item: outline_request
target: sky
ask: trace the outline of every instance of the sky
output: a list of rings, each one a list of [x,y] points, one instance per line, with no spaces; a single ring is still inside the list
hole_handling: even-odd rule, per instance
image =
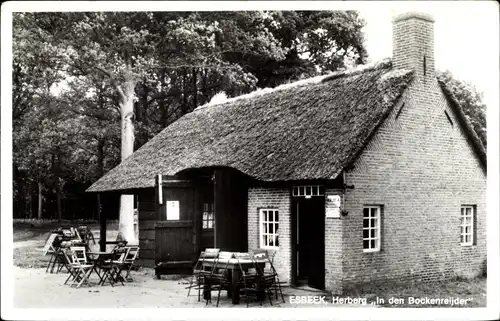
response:
[[[442,71],[450,70],[456,78],[472,83],[478,90],[484,94],[484,101],[487,106],[498,108],[499,76],[499,8],[495,1],[443,1],[437,2],[402,3],[398,2],[375,2],[371,4],[364,4],[358,8],[361,16],[365,19],[366,23],[364,30],[366,47],[371,60],[376,61],[392,55],[392,17],[400,13],[413,10],[429,13],[434,17],[435,53],[436,69]]]

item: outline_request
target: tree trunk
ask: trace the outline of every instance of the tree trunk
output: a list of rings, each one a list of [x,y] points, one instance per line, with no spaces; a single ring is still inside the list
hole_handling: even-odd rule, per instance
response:
[[[193,68],[193,107],[194,105],[193,110],[197,108],[198,102],[198,97],[197,78],[197,72],[196,68]]]
[[[60,178],[57,178],[56,181],[56,199],[57,213],[58,221],[61,222],[62,218],[61,198],[61,193]]]
[[[26,210],[28,214],[29,219],[32,219],[33,217],[32,204],[32,195],[31,184],[28,184],[29,187],[26,193]]]
[[[41,220],[42,218],[42,207],[43,197],[42,192],[43,186],[41,181],[39,179],[38,184],[38,219]]]
[[[124,83],[123,94],[120,100],[121,120],[121,160],[122,162],[133,153],[134,141],[134,129],[133,125],[134,111],[134,105],[133,100],[135,83],[131,78]],[[138,237],[134,230],[134,203],[133,205],[134,195],[121,195],[120,203],[119,226],[119,232],[124,239],[130,244],[138,244]]]
[[[182,89],[182,94],[183,100],[182,98],[181,113],[181,117],[187,113],[188,104],[187,87],[187,73],[186,68],[183,68],[183,72]]]
[[[100,137],[98,143],[98,150],[97,159],[98,165],[97,163],[98,169],[98,177],[102,177],[104,174],[104,150],[105,142],[104,138]],[[97,197],[97,214],[96,212],[97,219],[95,216],[94,219],[100,220],[100,207],[101,209],[100,200],[100,194],[98,194]]]

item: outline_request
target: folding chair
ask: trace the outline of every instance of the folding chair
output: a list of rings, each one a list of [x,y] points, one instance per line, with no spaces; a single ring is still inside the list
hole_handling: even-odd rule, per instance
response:
[[[130,250],[130,247],[122,247],[124,248],[120,248],[115,251],[115,259],[111,261],[111,269],[109,277],[111,277],[113,281],[113,283],[121,282],[122,286],[123,284],[124,279],[121,273],[124,269],[126,265],[125,260],[126,256],[127,257]]]
[[[114,267],[112,261],[113,260],[106,260],[101,263],[100,267],[101,275],[101,279],[98,284],[99,285],[104,285],[107,281],[111,284],[112,288],[114,286],[113,271]]]
[[[238,264],[241,274],[240,280],[238,282],[238,288],[240,292],[243,291],[245,295],[245,300],[248,308],[249,303],[248,299],[250,295],[254,295],[257,299],[259,291],[258,284],[260,277],[257,271],[258,268],[256,266],[252,256],[248,253],[233,253],[238,262]],[[250,273],[248,269],[243,268],[242,261],[251,261],[253,269],[255,269],[255,273]],[[262,306],[262,300],[260,300],[261,304]],[[271,303],[271,299],[269,296],[270,301]]]
[[[50,256],[48,264],[46,270],[46,272],[48,272],[50,268],[54,263],[56,259],[57,255],[58,247],[59,246],[55,245],[60,243],[56,241],[59,235],[56,233],[51,233],[51,234],[46,241],[46,242],[42,251],[43,251],[43,255],[51,254],[50,255]]]
[[[130,276],[130,281],[129,280],[129,275],[133,265],[135,262],[138,256],[139,252],[139,247],[137,246],[130,246],[128,250],[124,259],[124,263],[123,267],[125,271],[126,269],[125,281],[129,282],[134,281],[133,280]]]
[[[78,274],[76,267],[79,265],[73,261],[73,256],[70,250],[71,249],[63,249],[62,252],[64,256],[68,263],[67,267],[68,269],[68,276],[64,283],[65,285],[71,279],[73,280],[78,277],[79,272]]]
[[[200,297],[201,289],[203,286],[204,276],[209,275],[215,264],[212,265],[211,271],[206,271],[203,266],[203,259],[209,259],[211,258],[216,259],[221,249],[209,248],[201,252],[199,257],[193,269],[193,271],[188,288],[188,292],[187,296],[189,297],[191,289],[194,287],[196,287],[198,291],[198,301],[200,301]]]
[[[72,256],[72,262],[71,266],[73,270],[73,278],[72,282],[70,286],[76,285],[77,288],[81,286],[84,283],[90,286],[89,277],[94,265],[88,263],[85,250],[85,247],[70,247],[70,251]]]
[[[278,290],[279,290],[283,303],[285,303],[284,297],[282,292],[281,285],[278,274],[273,264],[275,253],[270,257],[267,250],[260,249],[252,250],[252,254],[255,261],[259,261],[260,260],[264,262],[269,265],[269,269],[262,269],[260,265],[256,263],[256,265],[259,269],[262,276],[261,281],[264,288],[272,281],[272,286],[274,289],[276,297],[276,300],[278,300]]]
[[[229,260],[234,256],[232,252],[221,251],[218,255],[216,260],[213,266],[210,274],[203,276],[204,281],[204,291],[208,291],[208,294],[206,298],[206,305],[210,301],[211,303],[211,291],[218,291],[216,308],[218,307],[220,295],[222,289],[226,289],[230,286],[230,282],[228,276],[227,269],[229,264]],[[218,263],[222,261],[222,262],[227,261],[223,268],[217,268]]]

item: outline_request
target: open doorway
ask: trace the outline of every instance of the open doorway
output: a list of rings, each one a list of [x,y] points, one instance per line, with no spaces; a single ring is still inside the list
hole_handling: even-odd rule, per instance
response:
[[[307,285],[313,288],[324,289],[325,285],[325,200],[324,195],[319,195],[315,196],[297,196],[293,197],[292,206],[292,226],[294,230],[292,238],[292,276],[292,280],[296,286]]]

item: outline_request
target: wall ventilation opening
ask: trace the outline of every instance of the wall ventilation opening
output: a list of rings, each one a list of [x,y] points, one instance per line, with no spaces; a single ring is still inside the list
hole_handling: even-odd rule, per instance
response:
[[[454,126],[452,125],[454,125],[452,120],[447,111],[445,110],[444,112],[446,116],[452,127]]]
[[[397,112],[396,116],[394,117],[397,119],[401,113],[403,108],[405,105],[405,103],[403,103]]]
[[[424,54],[423,61],[423,71],[425,77],[426,74],[426,57]]]

